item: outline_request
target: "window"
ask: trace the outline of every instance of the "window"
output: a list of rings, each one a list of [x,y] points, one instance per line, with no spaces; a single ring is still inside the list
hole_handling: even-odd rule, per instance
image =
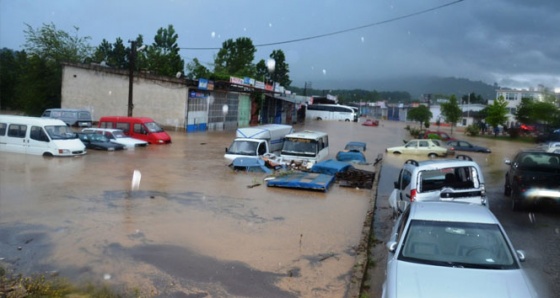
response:
[[[42,127],[36,126],[32,126],[30,132],[30,138],[37,141],[48,141],[48,138]]]
[[[8,132],[8,136],[11,137],[24,138],[26,134],[27,126],[25,125],[11,124],[9,127]]]
[[[116,128],[119,129],[121,129],[125,134],[129,134],[130,132],[130,124],[128,123],[121,122],[117,122],[116,124]]]
[[[419,147],[427,147],[425,148],[429,147],[429,143],[426,141],[420,141],[419,143]]]
[[[8,126],[4,123],[0,123],[0,136],[4,136],[6,132],[6,127]]]

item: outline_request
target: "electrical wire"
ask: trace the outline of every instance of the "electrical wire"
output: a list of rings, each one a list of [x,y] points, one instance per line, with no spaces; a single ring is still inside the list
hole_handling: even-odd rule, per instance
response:
[[[262,47],[293,43],[310,40],[331,36],[345,33],[362,29],[376,26],[393,22],[408,18],[444,8],[453,5],[457,4],[465,0],[456,0],[456,1],[444,4],[431,8],[415,12],[405,15],[378,22],[342,30],[323,34],[307,37],[289,40],[269,43],[259,44],[253,46],[255,47]],[[222,48],[210,47],[185,47],[179,49],[188,50],[219,50]]]

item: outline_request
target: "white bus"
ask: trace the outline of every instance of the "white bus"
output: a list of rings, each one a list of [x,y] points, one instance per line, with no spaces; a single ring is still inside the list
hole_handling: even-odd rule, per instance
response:
[[[74,156],[86,154],[86,150],[85,146],[82,142],[66,123],[58,119],[20,116],[0,115],[0,151],[48,156]]]
[[[349,106],[333,104],[313,104],[311,105],[307,105],[306,114],[306,119],[317,120],[334,120],[350,122],[348,121],[358,122],[358,114],[355,108]]]
[[[306,161],[309,168],[314,164],[327,158],[329,151],[329,143],[328,134],[324,132],[313,131],[305,130],[306,131],[297,132],[286,135],[281,153],[281,159],[286,162],[295,161]]]

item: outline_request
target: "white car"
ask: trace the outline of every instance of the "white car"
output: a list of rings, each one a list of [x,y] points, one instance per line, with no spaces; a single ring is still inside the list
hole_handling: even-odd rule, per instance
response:
[[[419,201],[430,201],[435,200],[453,202],[464,202],[488,206],[488,201],[485,189],[485,182],[481,168],[469,155],[458,155],[453,159],[439,159],[418,161],[410,159],[404,163],[394,184],[394,189],[389,199],[389,204],[395,213],[399,213],[405,210],[409,204]]]
[[[507,297],[538,297],[537,292],[520,264],[526,258],[523,251],[515,251],[503,228],[497,219],[488,208],[474,204],[430,201],[413,203],[397,220],[387,245],[389,252],[387,260],[386,279],[383,285],[382,298],[409,297],[490,297],[494,298]]]
[[[439,142],[429,139],[414,139],[409,141],[403,146],[391,147],[386,149],[386,153],[401,154],[405,154],[420,155],[427,156],[431,158],[438,157],[444,157],[450,154],[454,154],[446,147],[443,147]]]
[[[126,146],[126,149],[133,149],[136,147],[146,147],[148,144],[148,142],[130,137],[125,135],[123,131],[119,129],[95,128],[86,128],[82,129],[82,133],[94,133],[101,134],[108,138],[112,142]]]
[[[550,142],[544,146],[544,150],[548,152],[560,154],[560,142]]]

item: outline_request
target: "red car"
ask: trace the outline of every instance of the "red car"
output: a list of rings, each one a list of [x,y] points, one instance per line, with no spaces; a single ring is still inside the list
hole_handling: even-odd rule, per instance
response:
[[[521,124],[520,127],[521,130],[525,132],[534,132],[535,130],[535,126],[531,125]]]
[[[379,125],[379,121],[378,120],[368,119],[363,123],[361,124],[364,126],[377,126]]]

